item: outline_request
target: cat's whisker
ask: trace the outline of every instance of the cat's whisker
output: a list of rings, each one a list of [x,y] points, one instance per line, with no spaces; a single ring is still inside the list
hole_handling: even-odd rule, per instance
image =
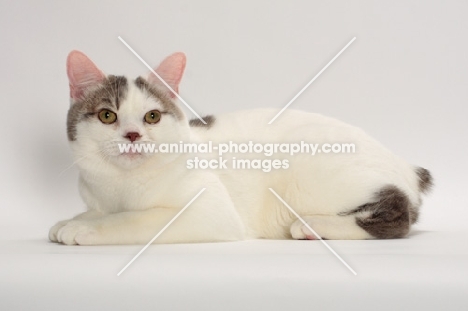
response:
[[[76,160],[71,164],[60,172],[57,176],[57,179],[61,178],[61,177],[64,173],[70,169],[79,162],[86,158],[88,156],[84,156]]]
[[[92,154],[88,154],[81,157],[80,157],[74,161],[68,166],[59,173],[57,177],[59,177],[65,172],[71,168],[79,162],[88,157],[94,155],[94,153]]]
[[[99,149],[94,152],[87,154],[77,159],[71,164],[60,172],[57,176],[57,179],[61,178],[61,177],[65,172],[69,170],[74,166],[85,159],[90,157],[94,156],[100,152],[106,151],[105,150],[106,148],[105,147]]]

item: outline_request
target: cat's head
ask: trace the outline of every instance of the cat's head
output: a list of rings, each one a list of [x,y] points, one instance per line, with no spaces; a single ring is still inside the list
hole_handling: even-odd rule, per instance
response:
[[[186,116],[175,101],[176,96],[157,76],[151,73],[146,76],[133,79],[122,76],[105,75],[86,55],[78,51],[73,51],[68,55],[67,64],[67,72],[69,80],[71,104],[68,114],[67,125],[68,137],[79,166],[84,166],[88,168],[107,166],[124,169],[130,169],[140,166],[149,161],[160,161],[161,165],[172,158],[168,155],[164,156],[150,153],[131,153],[121,152],[118,144],[130,144],[177,142],[187,140],[189,133],[189,126]],[[186,59],[184,53],[174,53],[167,58],[154,70],[176,93],[185,67]]]

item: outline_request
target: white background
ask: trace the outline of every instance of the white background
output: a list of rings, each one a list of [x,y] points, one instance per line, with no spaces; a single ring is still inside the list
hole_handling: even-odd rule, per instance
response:
[[[468,1],[131,1],[2,1],[0,13],[1,49],[0,95],[1,100],[0,129],[1,140],[0,240],[34,239],[45,245],[49,226],[85,209],[77,193],[77,169],[72,168],[62,173],[73,161],[67,144],[65,122],[69,104],[65,62],[67,54],[74,49],[82,50],[106,73],[136,76],[147,73],[146,67],[116,38],[120,35],[150,64],[155,66],[170,53],[182,50],[188,57],[186,72],[180,88],[182,97],[201,115],[259,107],[282,107],[355,35],[357,40],[297,99],[291,108],[326,114],[360,127],[410,162],[428,168],[433,174],[436,186],[423,205],[420,222],[415,228],[417,232],[453,231],[464,237],[468,218],[467,181],[468,168],[467,153],[468,59],[467,55]]]

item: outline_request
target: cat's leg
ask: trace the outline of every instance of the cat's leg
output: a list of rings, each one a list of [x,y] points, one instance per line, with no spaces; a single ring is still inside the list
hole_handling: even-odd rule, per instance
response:
[[[305,216],[301,218],[323,239],[368,239],[373,237],[369,233],[357,225],[355,216],[320,215],[319,215],[314,216]],[[290,226],[290,231],[293,239],[304,240],[316,240],[319,238],[312,232],[298,219]]]
[[[104,214],[101,213],[96,211],[87,211],[80,214],[79,214],[71,219],[67,219],[62,221],[57,222],[49,231],[49,237],[50,241],[55,242],[59,242],[57,238],[57,234],[60,229],[68,223],[73,220],[79,220],[92,219],[100,217]]]
[[[375,194],[375,200],[348,211],[343,212],[338,215],[327,215],[305,216],[303,218],[309,225],[320,237],[328,239],[363,239],[376,238],[380,239],[399,238],[406,236],[410,229],[411,219],[410,211],[411,205],[406,194],[394,186],[386,186]],[[315,235],[301,222],[298,219],[291,227],[291,234],[294,239],[316,239]]]
[[[59,242],[70,245],[76,244],[83,245],[126,244],[146,244],[176,215],[179,210],[164,208],[153,208],[149,210],[124,212],[106,215],[99,218],[84,220],[72,220],[58,230],[57,237]],[[233,213],[235,209],[229,210],[224,210],[222,205],[218,205],[214,208],[207,208],[201,205],[196,206],[189,206],[153,243],[180,243],[226,241],[242,240],[244,236],[244,227],[238,215]]]

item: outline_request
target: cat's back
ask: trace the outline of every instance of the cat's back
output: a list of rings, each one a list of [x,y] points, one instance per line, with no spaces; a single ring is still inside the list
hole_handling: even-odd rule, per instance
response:
[[[214,117],[209,126],[195,127],[194,130],[202,140],[217,143],[242,142],[265,143],[315,144],[319,152],[313,156],[309,154],[297,154],[290,157],[290,169],[283,172],[292,176],[304,175],[305,180],[315,180],[322,182],[330,179],[330,168],[337,172],[334,176],[342,183],[346,180],[347,187],[360,184],[355,182],[355,176],[367,181],[370,188],[388,184],[396,185],[410,193],[412,201],[416,201],[418,195],[417,178],[414,167],[388,149],[359,128],[320,114],[291,110],[284,111],[272,124],[268,124],[278,113],[280,109],[255,109],[224,114]],[[349,152],[328,153],[322,148],[326,146],[337,145],[351,145],[355,148]],[[335,182],[330,182],[322,184],[332,189]],[[289,156],[279,152],[278,157],[284,158]],[[273,174],[269,174],[267,180],[271,182]],[[310,179],[311,171],[315,177]],[[367,191],[367,187],[360,187]]]
[[[360,129],[333,118],[328,117],[320,114],[294,110],[287,110],[280,114],[276,120],[270,124],[269,123],[278,113],[281,109],[267,108],[262,108],[258,109],[246,110],[206,117],[207,126],[197,120],[191,122],[192,128],[203,140],[222,141],[246,141],[251,140],[261,142],[284,142],[294,139],[300,139],[302,129],[307,129],[307,138],[321,141],[332,136],[339,135],[363,135],[364,133]]]

